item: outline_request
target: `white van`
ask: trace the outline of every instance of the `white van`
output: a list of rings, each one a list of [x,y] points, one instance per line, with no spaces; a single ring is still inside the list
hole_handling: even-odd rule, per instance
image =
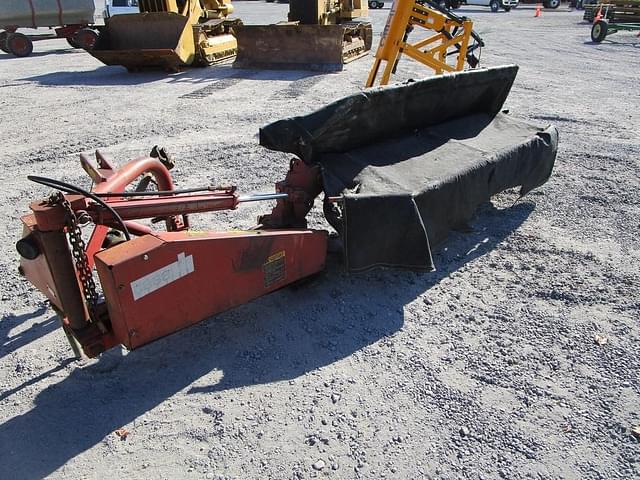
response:
[[[500,8],[504,9],[505,11],[509,11],[513,8],[517,7],[519,3],[519,0],[464,0],[464,4],[468,5],[489,6],[492,12],[498,12]]]
[[[105,8],[103,14],[103,18],[108,18],[115,15],[124,14],[134,14],[139,12],[138,0],[105,0]]]
[[[519,4],[519,0],[437,0],[440,6],[451,9],[459,8],[462,5],[470,5],[485,6],[490,8],[492,12],[498,12],[501,8],[506,11],[510,11],[512,8],[516,8]]]

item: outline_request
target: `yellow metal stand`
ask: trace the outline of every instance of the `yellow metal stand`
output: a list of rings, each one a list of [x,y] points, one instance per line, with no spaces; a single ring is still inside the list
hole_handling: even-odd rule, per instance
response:
[[[373,87],[382,62],[386,62],[379,85],[387,85],[402,53],[431,68],[438,74],[446,72],[463,70],[467,56],[472,50],[482,45],[482,41],[473,31],[473,22],[465,17],[459,17],[449,12],[425,5],[413,0],[394,0],[375,58],[374,64],[367,79],[366,87]],[[416,26],[436,33],[413,44],[408,43],[408,35]],[[473,48],[468,47],[471,36],[478,42]],[[447,63],[447,57],[457,55],[454,64]],[[470,65],[474,68],[477,64],[473,56]]]

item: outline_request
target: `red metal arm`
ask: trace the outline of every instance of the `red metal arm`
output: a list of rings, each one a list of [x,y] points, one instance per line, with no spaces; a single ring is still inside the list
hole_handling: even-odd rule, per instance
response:
[[[129,220],[158,217],[166,217],[171,215],[201,213],[224,210],[232,210],[238,207],[239,199],[237,193],[230,191],[217,191],[205,194],[195,195],[179,195],[171,197],[159,197],[124,200],[107,200],[108,205],[119,214],[123,220]],[[96,224],[114,225],[115,219],[110,211],[98,204],[93,203],[87,207],[87,212]]]

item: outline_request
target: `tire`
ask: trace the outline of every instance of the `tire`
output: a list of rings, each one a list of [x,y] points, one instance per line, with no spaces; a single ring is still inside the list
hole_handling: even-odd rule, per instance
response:
[[[509,12],[511,9],[511,7],[509,6],[504,6],[503,8],[505,12]]]
[[[593,42],[597,43],[601,43],[606,37],[608,29],[608,24],[605,20],[600,20],[593,24],[591,31],[591,38]]]
[[[14,33],[7,36],[6,44],[8,49],[14,56],[19,57],[27,57],[32,53],[33,49],[33,44],[31,40],[25,35],[20,33]]]
[[[68,43],[71,47],[75,49],[79,49],[81,48],[77,42],[75,41],[73,37],[66,37],[66,39]]]
[[[96,43],[98,38],[98,34],[93,30],[89,28],[83,28],[74,34],[71,40],[79,46],[77,47],[86,50],[92,50]],[[71,43],[71,41],[68,42]]]
[[[497,0],[491,0],[489,5],[491,10],[491,11],[495,13],[499,11],[500,6],[500,2]]]
[[[547,8],[556,9],[560,6],[561,2],[560,0],[547,0],[545,7]]]
[[[5,31],[1,32],[0,33],[0,50],[6,53],[11,53],[8,48],[6,42],[9,35],[9,33]]]

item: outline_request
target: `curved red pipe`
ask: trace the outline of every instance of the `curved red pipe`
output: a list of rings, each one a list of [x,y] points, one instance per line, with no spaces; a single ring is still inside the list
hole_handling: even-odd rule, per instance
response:
[[[140,176],[146,173],[151,173],[158,185],[159,190],[166,191],[174,190],[174,184],[169,170],[157,158],[149,157],[140,157],[130,161],[116,170],[114,174],[105,181],[96,185],[93,191],[98,193],[121,192]],[[152,232],[150,228],[137,222],[127,221],[126,224],[133,234],[140,235]]]
[[[116,170],[106,181],[99,183],[94,187],[93,191],[98,193],[117,192],[121,192],[137,178],[145,173],[151,173],[154,177],[158,185],[159,190],[174,190],[174,186],[172,178],[169,171],[162,163],[159,159],[151,157],[141,157],[130,161]]]
[[[113,171],[114,173],[104,181],[96,184],[92,191],[96,193],[122,192],[133,182],[140,176],[146,173],[151,173],[156,181],[160,190],[166,191],[175,189],[172,178],[168,169],[157,158],[149,157],[141,157],[130,161],[121,167]],[[100,248],[109,229],[105,226],[101,225],[97,225],[91,237],[86,250],[90,266],[93,267],[93,256]],[[139,236],[153,232],[151,228],[143,224],[132,221],[126,221],[125,224],[130,233]]]

